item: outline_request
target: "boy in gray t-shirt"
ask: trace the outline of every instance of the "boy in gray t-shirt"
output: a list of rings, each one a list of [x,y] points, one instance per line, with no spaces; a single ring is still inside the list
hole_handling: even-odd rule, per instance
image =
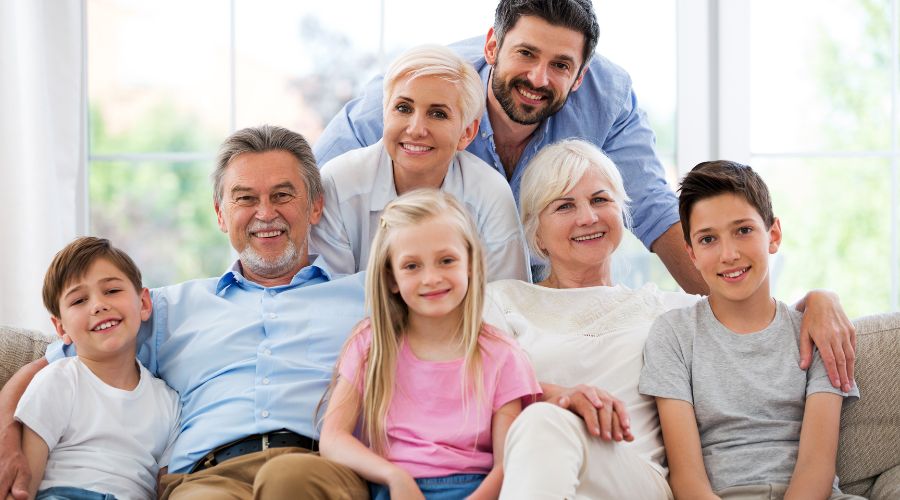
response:
[[[768,255],[777,252],[781,239],[780,222],[773,216],[768,190],[759,176],[749,167],[731,162],[719,161],[698,164],[682,181],[679,205],[688,253],[709,287],[710,295],[693,306],[664,313],[655,321],[646,343],[639,392],[656,397],[670,473],[670,483],[676,498],[793,498],[801,495],[812,498],[858,498],[839,493],[835,465],[842,399],[856,400],[860,394],[855,386],[848,394],[832,387],[818,354],[807,372],[800,368],[799,338],[801,314],[770,297]]]

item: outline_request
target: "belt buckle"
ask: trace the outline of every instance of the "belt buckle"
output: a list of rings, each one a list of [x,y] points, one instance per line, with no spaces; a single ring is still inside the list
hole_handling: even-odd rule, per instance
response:
[[[262,434],[261,439],[261,446],[263,451],[269,449],[269,435],[267,432],[266,434]]]

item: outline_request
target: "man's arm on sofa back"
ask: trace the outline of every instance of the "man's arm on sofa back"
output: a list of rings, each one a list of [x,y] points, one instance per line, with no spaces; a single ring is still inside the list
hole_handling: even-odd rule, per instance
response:
[[[10,494],[18,500],[24,500],[28,498],[28,488],[31,477],[27,461],[22,451],[22,425],[14,420],[14,412],[21,397],[30,382],[39,371],[48,365],[46,359],[40,358],[22,367],[5,385],[0,392],[0,498],[5,498]]]

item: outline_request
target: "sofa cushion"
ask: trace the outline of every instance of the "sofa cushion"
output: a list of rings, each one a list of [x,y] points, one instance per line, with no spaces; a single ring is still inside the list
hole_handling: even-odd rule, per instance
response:
[[[37,331],[4,326],[0,325],[0,387],[2,387],[19,368],[44,355],[47,345],[55,339]]]
[[[857,347],[856,379],[861,393],[860,400],[845,407],[842,412],[837,467],[837,473],[840,477],[842,490],[849,493],[867,495],[875,493],[872,488],[879,475],[900,465],[900,380],[900,313],[888,313],[859,318],[854,321],[858,334]],[[881,489],[886,489],[889,485],[883,484]]]

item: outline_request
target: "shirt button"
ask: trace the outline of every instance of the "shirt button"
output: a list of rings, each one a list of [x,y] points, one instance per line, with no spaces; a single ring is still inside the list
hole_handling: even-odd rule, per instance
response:
[[[482,132],[482,134],[481,134],[483,138],[486,138],[487,137],[487,133],[486,132]]]
[[[277,292],[274,290],[269,290],[268,293],[271,296],[275,296]]]
[[[268,385],[270,382],[269,378],[263,378],[262,380],[262,384],[264,385]]]
[[[273,313],[271,313],[268,315],[269,319],[276,319],[278,317],[277,314]]]
[[[261,416],[264,418],[268,418],[270,414],[268,410],[264,410],[261,412]]]

